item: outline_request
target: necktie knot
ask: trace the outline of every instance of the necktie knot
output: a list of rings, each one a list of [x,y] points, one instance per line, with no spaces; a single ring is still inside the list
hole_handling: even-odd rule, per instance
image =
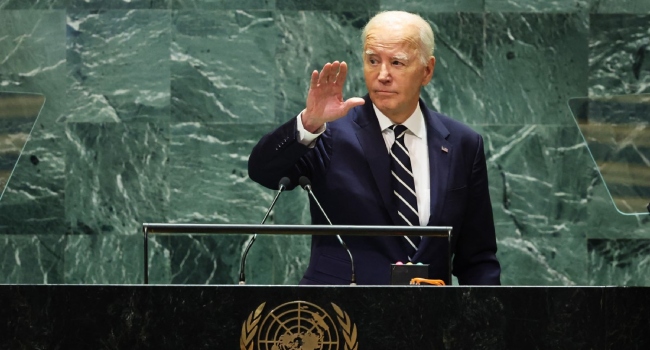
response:
[[[405,133],[408,128],[406,127],[407,126],[394,124],[390,127],[394,132],[396,141],[397,139],[401,139],[403,138]]]

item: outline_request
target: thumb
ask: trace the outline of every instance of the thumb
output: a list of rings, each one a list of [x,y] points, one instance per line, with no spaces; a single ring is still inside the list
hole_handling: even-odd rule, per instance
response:
[[[346,113],[352,108],[358,106],[364,105],[366,101],[362,98],[357,97],[353,97],[346,100],[343,107]]]

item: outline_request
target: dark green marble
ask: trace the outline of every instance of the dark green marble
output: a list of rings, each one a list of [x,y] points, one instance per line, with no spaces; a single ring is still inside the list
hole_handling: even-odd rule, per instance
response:
[[[129,236],[141,232],[141,223],[166,220],[170,196],[168,168],[169,158],[169,140],[168,129],[157,124],[143,123],[67,123],[68,148],[66,156],[66,220],[70,226],[71,234],[100,235],[120,234]]]
[[[0,22],[4,24],[0,30],[0,53],[0,88],[5,91],[43,94],[47,99],[39,116],[39,120],[34,129],[2,197],[0,204],[0,234],[54,234],[61,235],[65,233],[63,218],[64,170],[63,148],[60,143],[64,137],[64,128],[54,122],[65,112],[65,65],[65,50],[62,44],[65,40],[65,11],[48,11],[18,10],[16,11],[0,11]]]
[[[141,235],[89,234],[91,235],[75,235],[67,236],[65,247],[62,255],[65,284],[138,284],[143,282],[143,240]],[[165,255],[150,255],[150,265],[157,268],[151,272],[150,281],[162,280],[161,275],[170,275],[164,271],[166,261],[161,258]]]
[[[65,9],[67,0],[0,0],[0,11],[5,10],[10,10],[45,9]]]
[[[650,264],[648,260],[650,253],[650,240],[646,239],[618,239],[614,240],[590,239],[587,244],[589,256],[588,262],[589,272],[589,283],[592,285],[611,285],[644,286],[650,284]]]
[[[650,20],[650,15],[598,14],[592,14],[590,18],[589,59],[589,96],[597,96],[646,93],[650,93],[650,50],[648,24]]]
[[[514,1],[510,0],[485,0],[485,10],[488,12],[506,12],[529,13],[548,13],[575,12],[583,8],[585,5],[582,0],[518,0]]]
[[[170,67],[169,50],[171,37],[170,32],[170,12],[162,10],[112,10],[104,12],[68,11],[67,24],[68,105],[69,110],[63,119],[68,122],[114,122],[168,120],[170,100]]]
[[[221,9],[232,9],[255,10],[271,10],[275,8],[275,4],[277,0],[171,0],[172,9],[204,9],[208,10]]]
[[[172,69],[171,87],[172,101],[172,121],[179,122],[260,123],[273,122],[274,59],[276,30],[272,13],[267,11],[175,11],[173,15],[173,35],[171,47]]]
[[[170,221],[182,223],[260,223],[275,193],[251,181],[247,175],[247,160],[252,148],[260,137],[271,129],[271,125],[219,124],[182,123],[173,125],[170,155]],[[167,237],[161,239],[161,244],[170,250],[172,283],[231,283],[236,280],[239,269],[239,258],[251,235],[221,235],[217,236]],[[265,236],[258,238],[250,253],[247,272],[252,283],[285,283],[289,281],[296,283],[305,265],[304,255],[307,237],[298,238]],[[277,218],[288,216],[286,206],[291,202],[290,198],[281,197],[283,204],[277,206],[282,214],[276,210],[266,223],[287,223],[287,219]]]
[[[485,149],[489,172],[491,195],[495,208],[495,220],[511,220],[522,236],[554,236],[572,234],[564,226],[569,223],[579,223],[588,217],[586,204],[591,200],[594,182],[599,182],[598,172],[576,127],[529,125],[522,126],[488,126],[476,129],[485,137]]]
[[[380,0],[276,0],[276,9],[286,12],[289,11],[331,11],[342,12],[349,11],[353,12],[366,10],[376,12],[379,8]]]
[[[312,71],[322,69],[324,64],[337,60],[346,62],[348,66],[348,74],[343,94],[345,99],[355,96],[362,96],[366,93],[361,55],[362,49],[360,36],[362,28],[369,19],[368,12],[348,13],[332,13],[323,11],[305,12],[293,12],[287,11],[276,15],[276,24],[280,33],[276,50],[275,63],[275,116],[277,121],[283,123],[295,116],[305,107],[306,96]]]
[[[650,13],[650,3],[646,0],[586,0],[585,2],[591,6],[591,12],[618,14],[622,13],[633,14],[646,14]]]
[[[78,9],[101,10],[126,9],[169,9],[172,0],[65,0],[67,9]]]
[[[429,107],[448,115],[457,120],[470,124],[482,124],[487,122],[484,105],[485,97],[485,76],[484,63],[485,49],[483,45],[475,45],[483,40],[484,32],[483,25],[485,21],[483,15],[471,13],[436,13],[423,16],[431,25],[434,32],[435,40],[434,54],[436,61],[433,79],[422,91],[421,97]]]
[[[484,12],[484,0],[438,0],[434,1],[426,0],[380,0],[380,7],[382,11],[392,10],[396,10],[414,12],[422,14],[437,12]]]
[[[23,234],[19,235],[0,235],[0,284],[64,284],[64,249],[68,237],[64,235]]]
[[[570,125],[574,123],[566,103],[569,98],[587,95],[587,52],[588,34],[587,17],[576,14],[486,14],[486,26],[485,84],[486,93],[485,106],[488,122],[498,124],[552,124]]]

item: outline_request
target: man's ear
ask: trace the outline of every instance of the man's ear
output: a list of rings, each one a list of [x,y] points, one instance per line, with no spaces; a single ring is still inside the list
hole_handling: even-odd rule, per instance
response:
[[[430,56],[426,66],[425,67],[425,75],[422,82],[422,86],[424,86],[428,84],[432,78],[434,71],[436,60],[434,56]]]

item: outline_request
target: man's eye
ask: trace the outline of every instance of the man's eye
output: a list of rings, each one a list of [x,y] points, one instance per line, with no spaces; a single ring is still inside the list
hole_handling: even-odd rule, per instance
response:
[[[404,64],[400,61],[393,61],[393,65],[402,65]]]

